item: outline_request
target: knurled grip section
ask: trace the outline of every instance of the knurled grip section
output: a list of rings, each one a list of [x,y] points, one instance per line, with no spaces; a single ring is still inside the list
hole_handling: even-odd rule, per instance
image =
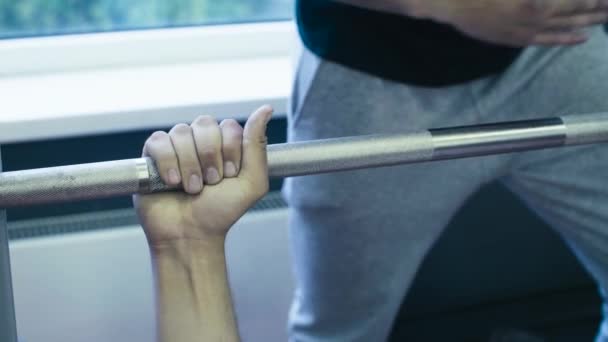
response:
[[[2,186],[0,200],[0,208],[38,204],[100,198],[125,195],[138,192],[144,179],[137,159],[77,165],[2,173],[0,175],[0,182]]]
[[[269,145],[268,151],[269,175],[273,177],[287,177],[375,167],[389,166],[431,160],[433,156],[433,139],[429,131],[393,135],[366,136],[321,140],[287,144]]]
[[[608,142],[608,113],[595,113],[593,114],[587,114],[563,116],[561,118],[567,130],[566,145],[575,145]]]
[[[142,158],[146,161],[148,170],[149,178],[147,188],[142,189],[142,193],[153,193],[166,191],[173,190],[177,189],[177,186],[170,186],[164,183],[162,179],[158,169],[154,161],[150,158]]]

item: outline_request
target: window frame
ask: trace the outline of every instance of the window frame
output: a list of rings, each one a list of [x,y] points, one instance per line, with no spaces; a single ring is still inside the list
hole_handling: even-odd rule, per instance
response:
[[[0,91],[6,99],[0,105],[0,144],[150,129],[163,129],[180,122],[189,122],[201,114],[214,114],[218,120],[228,118],[245,119],[250,111],[264,103],[272,105],[277,111],[275,118],[284,117],[293,80],[294,57],[300,47],[293,21],[261,23],[106,33],[19,39],[0,41]]]
[[[247,59],[286,56],[290,55],[294,34],[293,21],[276,21],[256,23],[215,25],[179,28],[171,28],[77,34],[71,35],[23,38],[0,40],[0,78],[20,75],[78,71],[84,69],[116,68],[136,66],[171,64],[198,63],[208,61],[224,61],[228,59]]]

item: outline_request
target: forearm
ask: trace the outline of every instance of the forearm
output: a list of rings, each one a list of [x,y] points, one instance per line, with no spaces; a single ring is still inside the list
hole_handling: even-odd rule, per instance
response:
[[[228,342],[239,341],[227,276],[223,238],[216,241],[197,241],[185,240],[151,248],[152,261],[155,274],[156,286],[158,330],[158,342],[224,341]]]

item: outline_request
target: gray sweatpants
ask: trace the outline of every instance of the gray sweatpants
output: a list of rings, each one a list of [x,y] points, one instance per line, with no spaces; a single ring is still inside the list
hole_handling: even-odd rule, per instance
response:
[[[451,218],[467,198],[485,183],[498,179],[514,192],[559,233],[594,277],[604,293],[608,288],[608,146],[591,146],[532,152],[295,178],[286,181],[284,192],[290,206],[290,230],[297,285],[290,317],[290,338],[294,341],[381,341],[386,339],[402,299],[425,256]],[[318,58],[305,50],[300,60],[290,108],[289,141],[392,132],[603,111],[608,111],[608,37],[598,28],[586,44],[575,47],[529,48],[502,74],[460,85],[436,89],[409,86],[370,76]],[[604,323],[598,341],[608,341],[608,324]]]

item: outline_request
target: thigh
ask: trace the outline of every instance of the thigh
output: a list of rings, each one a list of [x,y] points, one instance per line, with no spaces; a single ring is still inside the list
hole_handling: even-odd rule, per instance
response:
[[[555,229],[595,280],[604,300],[604,316],[608,315],[605,296],[608,290],[608,145],[568,148],[558,151],[547,151],[531,153],[516,159],[517,166],[509,176],[504,178],[504,183],[524,200],[528,206]],[[608,341],[608,324],[604,319],[598,341]]]
[[[380,341],[386,338],[402,299],[424,257],[451,217],[464,201],[488,176],[487,166],[478,160],[460,160],[293,178],[286,181],[284,191],[290,206],[290,235],[294,260],[297,290],[290,321],[290,336],[295,341]],[[299,89],[293,99],[289,138],[293,141],[376,133],[383,133],[475,122],[476,116],[468,90],[463,87],[435,90],[407,87],[379,79],[321,60],[314,75],[298,76],[309,81],[304,97]]]
[[[520,194],[533,208],[554,225],[570,242],[581,245],[580,252],[606,264],[594,270],[594,275],[604,278],[603,273],[608,271],[608,227],[608,148],[605,144],[556,149],[524,153],[513,156],[510,162],[510,173],[505,179],[506,183]],[[534,76],[525,82],[517,96],[512,96],[502,112],[515,114],[525,111],[530,116],[571,115],[608,111],[608,81],[608,65],[604,62],[608,52],[608,37],[599,27],[589,43],[570,49],[534,49],[529,62],[546,60],[545,64],[530,72]]]
[[[526,203],[557,230],[597,281],[602,293],[608,289],[608,145],[596,145],[523,153],[513,157],[510,164],[510,173],[503,179],[509,187],[523,198]],[[608,66],[605,62],[608,51],[608,37],[598,27],[589,43],[570,49],[535,49],[529,51],[528,60],[520,64],[522,78],[517,80],[515,72],[510,75],[512,83],[521,82],[517,91],[505,86],[507,96],[502,99],[503,111],[514,116],[523,115],[529,117],[559,115],[608,111]],[[537,65],[526,73],[524,65]]]
[[[449,198],[442,193],[432,200],[430,192],[417,199],[410,197],[410,201],[403,201],[403,195],[392,191],[385,194],[393,198],[374,205],[361,206],[352,204],[335,207],[291,206],[289,219],[291,248],[296,282],[296,295],[291,309],[289,327],[292,341],[382,341],[386,339],[404,296],[425,256],[454,212],[474,185],[470,184],[468,189],[453,188]],[[404,186],[401,191],[410,191],[412,187]],[[389,205],[389,201],[402,202]]]

